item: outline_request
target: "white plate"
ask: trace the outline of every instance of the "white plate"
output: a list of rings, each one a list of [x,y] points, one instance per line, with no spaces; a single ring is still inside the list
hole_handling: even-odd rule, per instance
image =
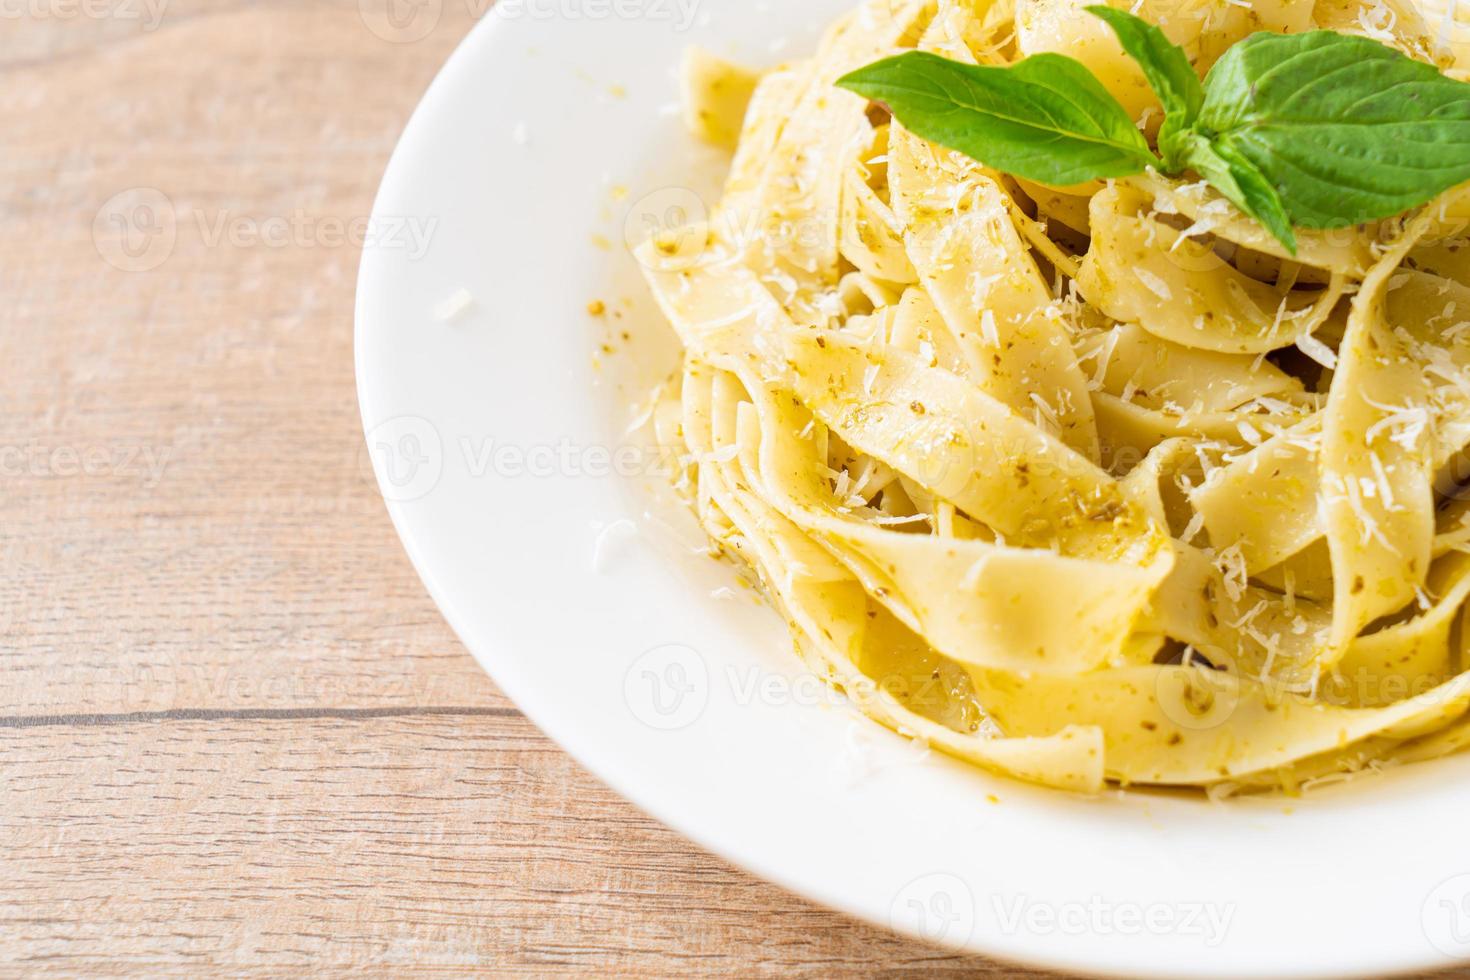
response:
[[[1440,966],[1470,952],[1470,758],[1401,771],[1302,802],[1207,803],[1193,798],[1138,794],[1082,799],[1019,785],[915,749],[857,715],[798,668],[778,617],[736,586],[733,569],[691,554],[701,539],[646,457],[621,459],[626,476],[604,475],[646,381],[673,365],[673,347],[631,268],[623,231],[708,196],[711,155],[691,147],[667,109],[676,97],[671,68],[692,41],[761,64],[809,50],[820,27],[847,7],[845,0],[752,4],[744,0],[574,0],[504,4],[476,29],[443,70],[408,127],[383,182],[359,278],[356,361],[363,417],[391,515],[426,585],[471,652],[537,724],[613,788],[712,851],[823,904],[944,943],[1031,964],[1114,975],[1345,975]],[[593,360],[606,331],[585,309],[596,298],[621,311],[635,340]],[[435,310],[463,289],[475,302],[448,323]],[[698,2],[690,30],[678,17]]]

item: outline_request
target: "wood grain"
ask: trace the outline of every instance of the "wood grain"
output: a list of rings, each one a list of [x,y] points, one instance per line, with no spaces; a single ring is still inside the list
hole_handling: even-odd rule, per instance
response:
[[[464,653],[422,591],[383,513],[361,445],[351,364],[351,316],[358,249],[332,232],[366,216],[387,156],[419,95],[484,3],[442,0],[432,30],[415,42],[384,40],[372,0],[108,0],[85,15],[73,0],[28,0],[0,21],[0,211],[7,234],[0,236],[0,558],[0,972],[7,974],[276,974],[315,969],[654,975],[1026,975],[1007,967],[939,952],[806,904],[703,853],[611,794],[532,728]],[[162,201],[174,233],[165,257],[129,258],[106,220],[139,200]],[[262,231],[284,223],[284,239],[262,240]]]
[[[954,972],[973,966],[818,910],[699,854],[611,795],[513,712],[493,708],[440,715],[220,719],[0,729],[0,748],[7,760],[7,790],[24,801],[21,811],[0,814],[0,831],[11,845],[8,894],[0,920],[12,962],[86,972],[121,962],[133,967],[293,967],[308,964],[461,968],[492,965],[505,970],[653,975],[781,973],[817,975],[939,967]]]
[[[1013,975],[1013,970],[938,952],[808,905],[705,854],[612,795],[525,722],[457,644],[411,571],[381,507],[361,445],[351,364],[351,312],[358,250],[329,233],[367,215],[383,166],[414,103],[482,4],[445,0],[433,30],[417,43],[390,43],[368,28],[356,0],[168,0],[157,23],[123,14],[148,9],[146,0],[115,0],[109,16],[68,15],[68,0],[45,0],[1,21],[0,284],[0,558],[0,971],[7,973],[276,973],[308,967],[665,975],[848,975],[915,972]],[[141,195],[161,195],[173,219],[174,244],[154,268],[126,258],[104,219]],[[265,229],[275,219],[307,229],[275,245],[213,228]]]

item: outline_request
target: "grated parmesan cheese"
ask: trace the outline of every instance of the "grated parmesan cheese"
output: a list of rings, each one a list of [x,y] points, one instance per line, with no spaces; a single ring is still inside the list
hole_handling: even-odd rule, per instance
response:
[[[1138,268],[1133,271],[1141,284],[1160,299],[1167,301],[1173,300],[1172,291],[1166,282],[1156,275],[1142,268]]]
[[[461,288],[441,302],[435,308],[434,314],[436,320],[443,323],[454,322],[474,304],[474,297],[467,289]]]

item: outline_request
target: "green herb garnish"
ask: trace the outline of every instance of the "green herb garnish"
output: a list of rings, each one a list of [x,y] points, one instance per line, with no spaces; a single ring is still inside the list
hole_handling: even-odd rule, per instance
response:
[[[1124,109],[1082,63],[1061,54],[1039,54],[1006,67],[968,65],[925,52],[910,52],[871,64],[841,78],[837,85],[887,105],[904,126],[925,139],[955,149],[985,164],[1036,182],[1058,186],[1140,173],[1150,166],[1172,176],[1191,169],[1264,227],[1295,255],[1294,227],[1325,230],[1385,218],[1430,200],[1470,177],[1470,86],[1371,39],[1321,31],[1290,35],[1257,33],[1228,49],[1201,83],[1182,48],[1170,42],[1158,28],[1122,10],[1095,5],[1086,9],[1112,27],[1126,53],[1138,63],[1166,113],[1153,152]]]

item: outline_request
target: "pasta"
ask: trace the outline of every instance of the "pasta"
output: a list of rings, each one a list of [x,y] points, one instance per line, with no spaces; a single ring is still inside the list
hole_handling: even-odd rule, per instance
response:
[[[1470,510],[1460,494],[1470,441],[1470,193],[1458,188],[1406,216],[1338,231],[1301,231],[1295,256],[1206,185],[1147,175],[1051,188],[995,171],[908,132],[882,109],[832,85],[845,72],[908,48],[990,65],[1049,50],[1081,59],[1148,130],[1159,113],[1148,85],[1081,0],[870,0],[829,30],[814,57],[757,75],[698,51],[686,59],[686,116],[697,135],[735,150],[723,198],[705,223],[654,236],[637,250],[653,295],[686,349],[682,368],[654,416],[659,438],[684,460],[678,479],[715,547],[745,561],[790,626],[798,655],[878,722],[985,768],[1054,787],[1091,793],[1109,784],[1290,791],[1388,765],[1439,757],[1470,743],[1465,601],[1470,592]],[[1381,0],[1141,0],[1201,71],[1253,30],[1362,32],[1454,72],[1465,69],[1414,8]]]

